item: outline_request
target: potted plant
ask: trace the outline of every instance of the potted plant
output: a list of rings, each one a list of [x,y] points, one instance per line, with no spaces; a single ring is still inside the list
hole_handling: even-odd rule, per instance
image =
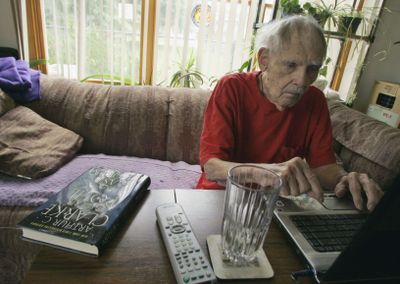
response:
[[[182,64],[178,64],[179,70],[175,72],[172,76],[169,86],[172,87],[179,87],[181,86],[191,88],[197,88],[201,86],[207,80],[206,76],[199,71],[195,67],[195,56],[191,53],[186,64],[186,66],[182,66]]]
[[[348,35],[355,34],[362,20],[362,17],[358,16],[347,15],[343,15],[339,17],[338,24],[338,32],[342,34],[346,34]]]
[[[280,5],[282,13],[283,16],[295,14],[302,14],[305,12],[299,3],[299,0],[282,0],[280,3]]]
[[[326,5],[323,0],[321,3],[314,3],[306,2],[302,7],[306,13],[306,14],[311,16],[316,19],[319,24],[323,28],[328,20],[330,19],[334,19],[335,11],[331,5]]]
[[[322,28],[324,28],[326,23],[329,22],[328,31],[330,29],[332,21],[335,26],[337,23],[337,16],[342,10],[341,4],[336,1],[332,4],[327,4],[324,0],[320,0],[316,2],[306,2],[301,6],[298,0],[282,0],[280,6],[282,11],[282,15],[298,14],[309,15],[316,19]]]
[[[337,25],[338,27],[338,31],[342,36],[347,37],[357,34],[362,37],[369,36],[370,32],[376,27],[378,20],[378,13],[380,9],[379,7],[364,6],[362,10],[360,11],[355,10],[352,6],[348,5],[341,11],[338,16],[338,21]],[[388,12],[391,12],[388,8],[382,8]]]

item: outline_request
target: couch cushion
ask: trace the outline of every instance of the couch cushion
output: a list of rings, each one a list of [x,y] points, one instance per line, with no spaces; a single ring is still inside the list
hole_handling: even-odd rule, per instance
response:
[[[378,183],[384,190],[388,189],[394,181],[399,171],[399,168],[392,169],[388,169],[368,159],[363,156],[352,151],[345,147],[343,147],[340,153],[340,158],[343,163],[344,170],[350,171],[361,172],[366,173]]]
[[[388,185],[400,171],[400,130],[389,126],[366,115],[350,108],[340,102],[328,100],[328,104],[332,122],[333,131],[333,135],[336,141],[340,143],[343,147],[340,155],[344,163],[349,171],[359,171],[366,172],[375,179],[378,183]]]
[[[82,144],[82,138],[78,135],[72,132],[44,119],[30,109],[22,106],[18,106],[0,117],[0,171],[9,175],[16,176],[22,176],[32,178],[39,178],[53,173],[72,158],[80,148]]]
[[[17,105],[11,97],[10,97],[0,89],[0,117],[7,112],[13,108],[15,108]]]
[[[42,76],[41,81],[42,100],[26,105],[45,118],[77,133],[84,138],[82,153],[103,153],[113,155],[123,155],[154,158],[165,160],[168,111],[168,88],[145,86],[109,86],[82,82],[49,76]]]
[[[192,164],[199,164],[199,142],[203,124],[203,117],[206,106],[210,96],[211,92],[206,90],[196,89],[181,88],[179,89],[175,89],[170,93],[169,119],[167,143],[167,160],[174,161],[178,161],[182,160]]]

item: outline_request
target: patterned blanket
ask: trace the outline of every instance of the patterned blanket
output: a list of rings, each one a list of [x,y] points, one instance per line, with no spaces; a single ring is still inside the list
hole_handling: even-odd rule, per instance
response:
[[[36,206],[41,204],[47,200],[51,195],[59,191],[89,168],[95,166],[100,166],[112,168],[123,171],[130,171],[140,173],[147,175],[151,178],[151,184],[149,189],[169,189],[173,188],[190,189],[194,188],[201,173],[200,165],[190,165],[184,162],[172,163],[168,161],[163,161],[152,159],[121,156],[114,156],[99,154],[97,155],[79,155],[55,173],[49,176],[39,179],[33,180],[29,180],[11,177],[0,174],[0,206]]]

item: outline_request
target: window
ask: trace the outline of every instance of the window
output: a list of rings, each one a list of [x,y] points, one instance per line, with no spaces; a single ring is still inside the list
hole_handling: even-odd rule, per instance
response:
[[[87,78],[121,84],[148,84],[169,86],[174,76],[179,86],[186,85],[185,76],[195,73],[191,86],[210,88],[218,77],[239,69],[251,56],[252,40],[254,36],[254,24],[268,22],[272,17],[276,0],[89,0],[40,0],[43,6],[45,43],[49,69],[49,73],[82,80]],[[330,86],[339,91],[343,99],[349,99],[352,95],[370,43],[368,38],[373,32],[373,24],[379,13],[383,0],[299,0],[300,4],[311,2],[332,6],[336,3],[342,7],[351,7],[355,10],[361,10],[367,20],[353,37],[345,38],[335,35],[335,25],[325,25],[329,44],[327,54],[330,59],[326,76]],[[335,13],[341,12],[337,8]]]
[[[57,74],[68,78],[83,79],[87,78],[121,82],[123,84],[130,84],[139,82],[140,36],[141,14],[141,1],[133,0],[118,1],[110,0],[65,0],[61,1],[53,0],[44,0],[45,28],[47,43],[49,74]]]
[[[148,0],[144,1],[136,0],[42,0],[44,19],[45,43],[49,68],[48,73],[81,80],[89,79],[121,84],[145,84],[170,85],[173,74],[181,69],[184,74],[186,65],[191,64],[190,71],[196,70],[204,80],[196,86],[209,87],[213,78],[217,78],[226,73],[236,70],[249,58],[255,20],[258,16],[260,21],[270,17],[273,5],[261,0],[212,0],[208,1],[180,0]]]
[[[156,38],[157,42],[155,52],[156,62],[154,72],[154,78],[156,83],[168,82],[174,73],[182,69],[182,76],[191,71],[197,70],[204,74],[205,84],[210,83],[210,78],[218,78],[224,74],[238,69],[249,57],[253,33],[253,26],[257,15],[258,1],[241,1],[237,0],[211,1],[177,1],[159,0],[157,13],[160,19],[157,23]]]

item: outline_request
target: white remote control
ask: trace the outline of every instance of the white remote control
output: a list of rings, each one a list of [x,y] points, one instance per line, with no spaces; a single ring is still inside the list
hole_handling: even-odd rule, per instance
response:
[[[167,249],[171,264],[173,268],[177,283],[182,284],[193,283],[216,282],[216,277],[193,232],[190,224],[181,206],[176,203],[169,203],[158,206],[156,210],[157,221],[163,238],[164,243]]]

